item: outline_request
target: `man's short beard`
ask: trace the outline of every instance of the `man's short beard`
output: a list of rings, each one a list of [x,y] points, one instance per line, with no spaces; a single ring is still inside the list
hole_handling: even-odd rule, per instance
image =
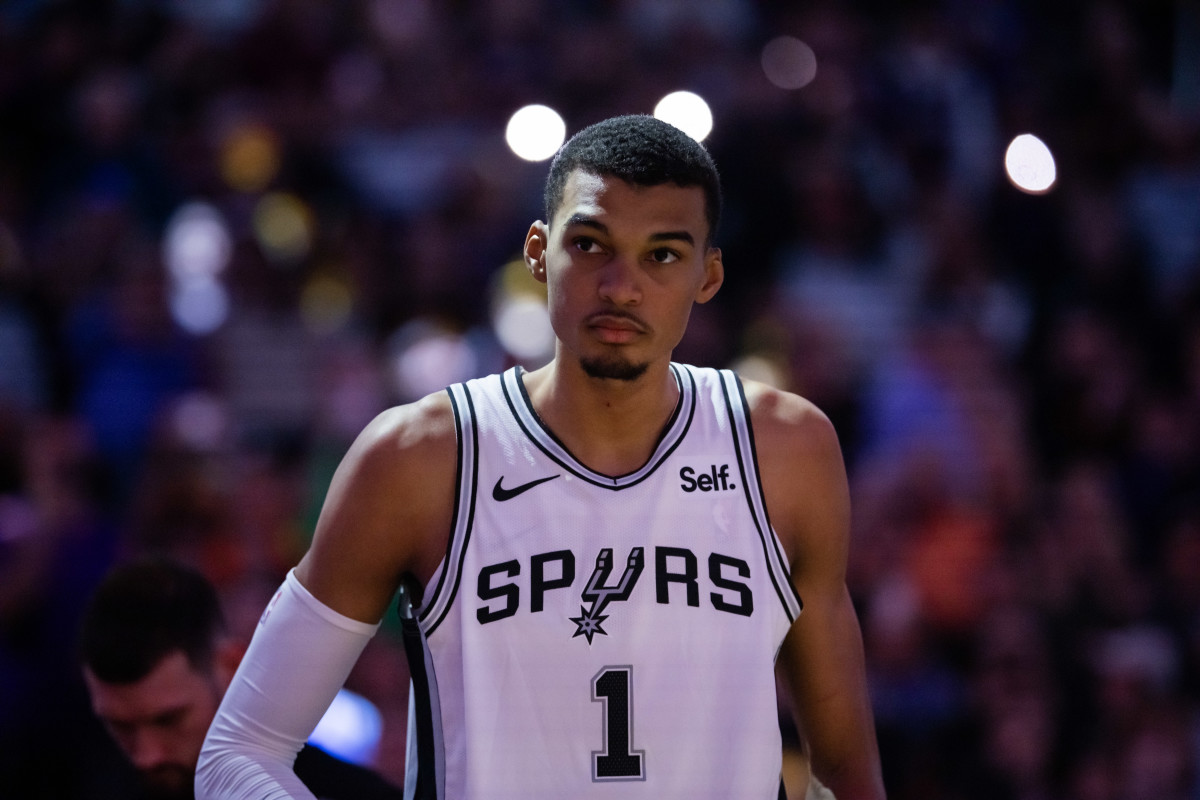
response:
[[[618,357],[596,357],[581,359],[581,367],[588,376],[593,378],[626,381],[633,381],[641,377],[649,367],[648,363],[633,363]]]
[[[194,769],[190,770],[178,764],[170,764],[141,772],[142,783],[147,797],[153,800],[194,800]]]

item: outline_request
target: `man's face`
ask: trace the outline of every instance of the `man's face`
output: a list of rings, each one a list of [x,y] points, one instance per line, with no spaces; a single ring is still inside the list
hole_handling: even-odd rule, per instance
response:
[[[568,177],[560,205],[549,225],[535,223],[526,239],[526,257],[536,277],[548,283],[549,313],[562,350],[572,353],[589,376],[629,381],[641,375],[652,362],[668,359],[683,335],[694,302],[705,302],[715,294],[723,277],[720,251],[707,246],[708,232],[703,189],[669,184],[642,188],[610,176],[599,176],[577,170]]]
[[[216,676],[195,670],[181,650],[166,656],[145,678],[130,684],[111,684],[100,680],[85,666],[83,675],[91,697],[93,710],[145,780],[150,790],[164,797],[191,797],[195,771],[201,746],[221,699],[221,689]]]

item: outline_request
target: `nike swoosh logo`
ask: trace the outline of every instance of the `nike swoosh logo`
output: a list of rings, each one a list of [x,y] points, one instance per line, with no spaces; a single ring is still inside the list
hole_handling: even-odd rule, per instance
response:
[[[503,476],[498,479],[493,489],[492,495],[495,500],[501,502],[509,500],[538,485],[560,476],[558,474],[534,480],[511,488],[506,488],[502,486]]]

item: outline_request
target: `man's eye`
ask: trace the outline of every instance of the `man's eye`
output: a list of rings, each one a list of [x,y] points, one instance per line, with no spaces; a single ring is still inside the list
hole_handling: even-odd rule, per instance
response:
[[[672,263],[679,260],[679,255],[671,249],[661,248],[651,252],[651,260],[657,263],[664,264]]]
[[[579,237],[574,240],[575,247],[581,252],[588,253],[598,252],[599,246],[595,239],[587,237]]]

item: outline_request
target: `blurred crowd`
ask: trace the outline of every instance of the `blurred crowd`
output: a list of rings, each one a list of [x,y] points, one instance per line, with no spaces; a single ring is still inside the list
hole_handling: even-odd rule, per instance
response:
[[[453,381],[523,361],[496,337],[494,312],[529,223],[539,217],[545,163],[521,162],[503,144],[506,119],[527,102],[554,106],[572,131],[613,113],[649,112],[664,93],[684,88],[705,96],[716,120],[708,144],[726,181],[727,215],[717,236],[729,274],[717,301],[697,308],[678,360],[734,368],[809,396],[835,421],[845,450],[855,509],[849,582],[861,616],[886,780],[892,800],[1197,800],[1200,796],[1200,5],[1192,0],[924,0],[611,0],[7,0],[0,5],[0,796],[105,796],[90,766],[103,742],[80,686],[73,644],[81,605],[106,569],[135,553],[164,552],[201,568],[221,589],[235,628],[248,636],[266,599],[305,548],[333,469],[356,432],[378,411]],[[179,209],[201,202],[224,221],[228,251],[216,324],[189,328],[163,245]],[[386,723],[374,762],[386,776],[401,776],[408,673],[390,623],[368,649],[348,685],[380,707]],[[1058,183],[1044,195],[1019,192],[1003,173],[1005,145],[1026,131],[1042,137],[1057,159]],[[784,34],[804,41],[817,59],[803,87],[780,88],[763,72],[764,45]]]

